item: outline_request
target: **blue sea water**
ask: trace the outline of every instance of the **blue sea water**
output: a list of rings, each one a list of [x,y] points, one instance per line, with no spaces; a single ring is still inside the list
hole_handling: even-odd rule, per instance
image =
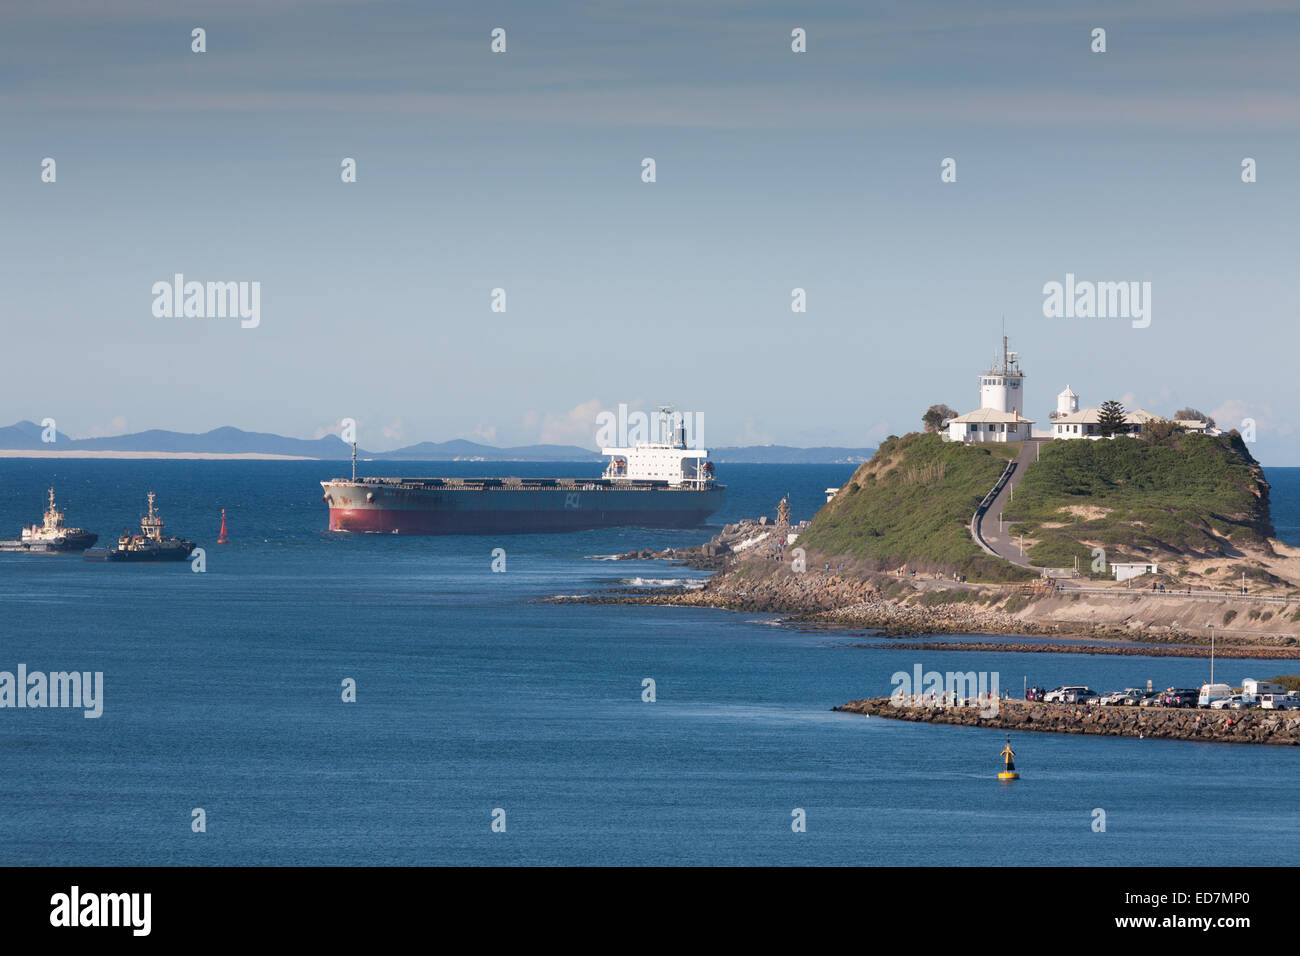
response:
[[[73,557],[0,554],[0,669],[103,671],[105,711],[97,721],[72,710],[0,709],[0,864],[1194,864],[1208,859],[1288,861],[1300,850],[1300,750],[1026,733],[1015,741],[1022,781],[997,783],[1002,736],[994,731],[922,725],[830,713],[832,705],[889,690],[895,670],[998,671],[1003,687],[1080,682],[1102,689],[1144,683],[1197,686],[1208,674],[1208,662],[1160,658],[862,649],[863,636],[777,627],[769,615],[663,607],[553,605],[537,599],[639,579],[699,578],[701,573],[657,563],[600,560],[632,548],[698,543],[711,532],[626,529],[548,536],[430,538],[328,534],[318,480],[342,474],[347,465],[309,462],[0,461],[0,534],[39,518],[46,486],[53,482],[70,521],[108,537],[135,522],[151,487],[170,530],[201,543],[208,567],[91,565]],[[729,501],[717,524],[765,512],[789,492],[797,519],[810,516],[852,466],[726,466]],[[1300,544],[1300,469],[1268,469],[1279,536]],[[406,464],[404,473],[544,475],[555,465]],[[1297,671],[1296,661],[1220,661],[1216,673],[1230,681]],[[215,545],[220,509],[227,509],[231,543]],[[491,550],[506,549],[507,572],[491,573]],[[341,702],[343,679],[356,679],[357,703]],[[191,810],[206,810],[207,832],[191,832]],[[506,833],[491,832],[493,809],[505,809]],[[1092,831],[1093,808],[1107,811],[1106,833]],[[791,832],[794,809],[806,811],[807,833]],[[657,701],[642,702],[642,679],[655,680]],[[397,473],[375,462],[366,473]]]

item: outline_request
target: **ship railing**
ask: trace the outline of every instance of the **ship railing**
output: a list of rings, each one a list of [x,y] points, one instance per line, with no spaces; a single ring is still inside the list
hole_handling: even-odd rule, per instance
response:
[[[336,483],[349,484],[377,485],[398,490],[410,491],[451,490],[474,491],[539,491],[543,490],[596,492],[624,490],[696,491],[726,487],[717,483],[715,479],[685,481],[678,485],[670,485],[664,480],[642,479],[562,479],[542,478],[534,479],[514,477],[473,479],[469,478],[440,478],[418,479],[407,477],[358,477],[354,482],[350,479],[332,479]]]

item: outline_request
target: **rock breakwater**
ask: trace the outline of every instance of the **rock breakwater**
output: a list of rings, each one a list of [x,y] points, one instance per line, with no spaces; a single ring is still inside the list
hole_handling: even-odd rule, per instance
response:
[[[1125,707],[1090,707],[1010,700],[998,702],[997,714],[983,716],[979,706],[896,706],[894,698],[878,697],[853,701],[832,710],[908,721],[978,727],[1003,730],[1170,739],[1204,742],[1300,745],[1300,713],[1289,711],[1224,711],[1193,709]]]

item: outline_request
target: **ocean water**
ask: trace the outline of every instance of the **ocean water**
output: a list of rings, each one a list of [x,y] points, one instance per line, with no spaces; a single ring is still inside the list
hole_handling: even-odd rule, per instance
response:
[[[54,709],[0,709],[0,864],[1195,864],[1210,850],[1226,859],[1289,861],[1300,849],[1300,749],[1028,734],[1014,738],[1022,781],[996,782],[1003,736],[995,731],[922,725],[830,713],[832,705],[889,690],[891,673],[914,668],[998,672],[1003,687],[1082,682],[1101,689],[1144,683],[1197,686],[1208,674],[1208,661],[1134,657],[890,650],[873,638],[776,626],[768,615],[662,607],[553,605],[538,600],[626,581],[700,579],[701,573],[657,563],[601,560],[616,551],[701,542],[710,532],[624,529],[549,536],[427,538],[329,534],[317,480],[343,474],[347,465],[310,462],[0,461],[0,534],[38,518],[51,481],[71,522],[109,537],[135,522],[151,487],[170,530],[198,541],[208,554],[205,574],[186,565],[90,565],[75,557],[0,555],[0,669],[103,671],[104,716]],[[797,519],[810,516],[852,466],[725,466],[730,499],[717,524],[767,511],[789,492]],[[1278,534],[1300,544],[1300,469],[1269,469]],[[543,475],[555,465],[406,464],[403,473]],[[1220,661],[1216,674],[1231,681],[1299,671],[1296,661]],[[227,509],[231,544],[215,545],[221,507]],[[491,550],[505,548],[507,572],[491,573]],[[192,809],[206,811],[206,833],[191,832]],[[341,702],[343,679],[356,680],[357,702]],[[1093,809],[1106,810],[1106,833],[1092,831]],[[642,702],[643,679],[655,680],[656,702]],[[791,831],[794,810],[806,812],[807,832]],[[505,810],[506,832],[491,830],[494,809]]]

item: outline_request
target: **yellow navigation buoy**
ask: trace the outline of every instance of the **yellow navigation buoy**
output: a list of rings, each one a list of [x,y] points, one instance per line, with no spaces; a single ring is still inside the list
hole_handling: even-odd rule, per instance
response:
[[[1009,735],[1006,736],[1006,745],[1001,753],[1005,763],[1005,767],[1004,771],[998,773],[999,780],[1014,780],[1019,779],[1019,773],[1015,770],[1014,761],[1014,751],[1010,748]]]

